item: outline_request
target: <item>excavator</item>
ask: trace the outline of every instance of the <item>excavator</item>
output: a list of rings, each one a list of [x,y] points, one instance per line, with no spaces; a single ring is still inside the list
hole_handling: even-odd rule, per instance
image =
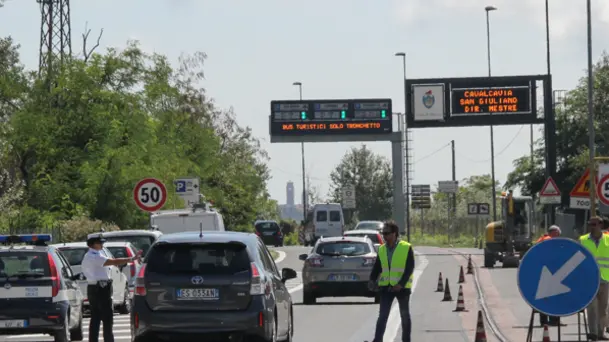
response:
[[[532,245],[532,232],[534,212],[534,202],[532,197],[528,196],[521,196],[517,197],[513,195],[513,190],[506,192],[502,192],[500,198],[502,214],[502,220],[489,223],[486,227],[485,231],[484,266],[491,269],[497,261],[502,263],[503,268],[518,268],[521,258]]]

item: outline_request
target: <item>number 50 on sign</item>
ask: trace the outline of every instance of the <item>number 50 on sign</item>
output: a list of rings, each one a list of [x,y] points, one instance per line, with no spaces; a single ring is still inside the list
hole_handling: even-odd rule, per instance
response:
[[[133,197],[136,204],[139,208],[145,211],[152,212],[159,210],[163,207],[167,199],[167,191],[165,185],[157,179],[153,178],[145,178],[138,182],[133,191]]]

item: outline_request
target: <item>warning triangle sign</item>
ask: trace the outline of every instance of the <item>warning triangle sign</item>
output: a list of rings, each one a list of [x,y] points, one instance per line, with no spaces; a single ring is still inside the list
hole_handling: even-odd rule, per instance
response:
[[[572,197],[582,197],[586,198],[590,196],[590,172],[589,168],[587,168],[580,179],[578,181],[573,189],[570,193],[571,198]],[[598,183],[598,177],[596,177],[595,176],[596,180]]]
[[[546,181],[540,192],[540,196],[545,197],[551,197],[560,196],[560,191],[558,187],[552,177],[549,177]]]

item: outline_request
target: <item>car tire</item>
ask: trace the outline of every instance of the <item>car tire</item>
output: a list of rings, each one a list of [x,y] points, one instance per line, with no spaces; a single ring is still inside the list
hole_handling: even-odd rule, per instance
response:
[[[125,287],[123,302],[118,306],[117,310],[119,314],[129,314],[131,310],[131,304],[129,296],[129,289],[127,285]]]
[[[303,304],[306,305],[311,305],[316,303],[316,297],[309,291],[303,291]]]
[[[81,311],[77,327],[69,331],[70,335],[70,341],[81,341],[84,339],[83,332],[83,314],[81,309]]]
[[[65,317],[62,329],[58,330],[53,333],[54,341],[57,342],[69,342],[69,334],[70,336],[69,327],[69,317],[70,313],[68,312]]]

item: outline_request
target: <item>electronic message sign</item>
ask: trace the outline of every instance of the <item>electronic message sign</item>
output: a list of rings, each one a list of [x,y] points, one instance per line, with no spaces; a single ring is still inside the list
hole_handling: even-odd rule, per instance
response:
[[[529,84],[525,86],[503,87],[473,88],[451,88],[451,116],[464,115],[497,114],[531,114],[531,88]]]
[[[392,103],[390,99],[349,99],[347,100],[319,100],[271,101],[270,132],[272,136],[333,135],[338,134],[360,135],[392,133]]]

